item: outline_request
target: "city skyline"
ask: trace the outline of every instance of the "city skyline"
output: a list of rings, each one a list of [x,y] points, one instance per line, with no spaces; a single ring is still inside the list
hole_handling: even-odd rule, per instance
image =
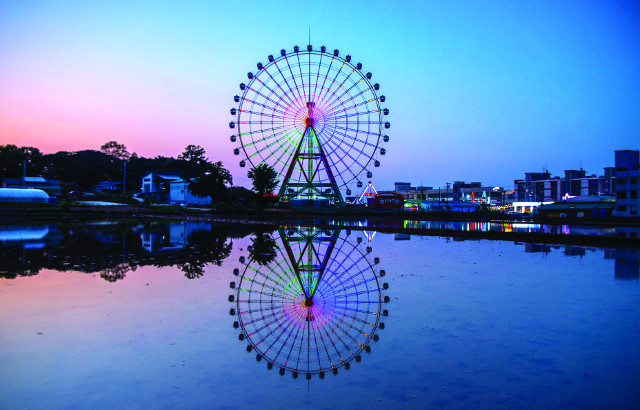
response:
[[[377,187],[390,187],[398,180],[418,185],[441,186],[456,179],[509,187],[526,172],[548,170],[555,175],[566,169],[583,169],[596,176],[613,163],[613,150],[638,149],[640,94],[640,29],[638,7],[633,4],[536,2],[532,4],[493,3],[481,5],[463,2],[438,6],[406,1],[399,6],[378,2],[307,4],[294,8],[284,2],[269,3],[247,2],[238,7],[224,3],[84,3],[44,1],[28,5],[0,4],[0,144],[31,145],[47,153],[63,150],[97,149],[108,140],[116,140],[142,156],[178,156],[189,143],[203,146],[211,160],[222,161],[234,176],[234,184],[250,185],[229,141],[229,111],[240,82],[268,55],[306,45],[310,31],[312,46],[341,49],[370,70],[386,96],[390,123],[388,153],[372,179]]]

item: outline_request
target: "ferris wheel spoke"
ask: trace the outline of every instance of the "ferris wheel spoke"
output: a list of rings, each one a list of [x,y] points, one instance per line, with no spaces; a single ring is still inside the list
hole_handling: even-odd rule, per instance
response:
[[[353,105],[349,106],[344,106],[339,110],[333,113],[337,114],[345,113],[350,110],[354,110],[364,105],[367,105],[366,109],[368,109],[368,105],[370,101],[365,100],[358,103],[354,103]],[[380,112],[379,108],[378,110],[372,112]],[[357,111],[358,113],[361,111]]]
[[[279,83],[275,81],[275,80],[269,72],[264,68],[265,72],[268,74],[270,79],[279,87],[282,92],[283,93],[278,93],[270,87],[257,76],[254,78],[258,81],[266,88],[270,91],[272,95],[279,95],[280,99],[283,99],[284,96],[289,96],[289,94],[284,91]],[[293,102],[293,100],[289,99],[287,100],[288,104],[294,103]]]
[[[272,119],[284,119],[284,117],[283,116],[279,116],[262,112],[252,111],[246,111],[244,110],[240,112],[242,112],[250,114],[251,116],[255,116],[266,117]],[[239,122],[241,124],[251,123],[255,123],[257,121],[253,121],[249,120],[251,121]]]
[[[316,78],[314,84],[314,90],[312,94],[313,96],[313,101],[317,100],[317,95],[316,95],[320,78],[320,74],[322,65],[322,60],[323,56],[321,53],[319,60],[318,59]]]
[[[308,101],[310,101],[308,99],[307,92],[304,79],[305,75],[305,73],[303,73],[302,67],[300,59],[300,54],[296,52],[297,64],[300,75],[300,79],[302,83],[302,91],[304,95],[305,102],[305,106]]]
[[[343,98],[347,94],[350,98],[344,101],[347,102],[351,101],[358,97],[362,95],[366,92],[371,90],[371,86],[365,89],[360,89],[359,84],[362,80],[363,82],[362,78],[352,84],[349,88],[344,90],[343,94],[342,94],[337,98],[341,101],[343,101]],[[358,91],[356,94],[351,93],[351,92],[354,88]]]
[[[266,86],[258,77],[254,77],[255,81],[257,81],[263,84],[263,88],[265,88],[270,91],[270,94],[268,95],[264,93],[260,90],[248,86],[248,89],[254,92],[257,96],[262,97],[265,101],[265,103],[260,103],[255,100],[250,99],[246,97],[245,98],[253,103],[273,111],[278,112],[284,115],[287,111],[288,107],[279,102],[283,99],[279,97],[277,101],[271,98],[270,95],[276,95],[273,90]],[[273,105],[267,105],[266,102],[271,102]],[[280,110],[276,109],[277,106]]]
[[[335,129],[335,133],[336,133],[354,141],[355,142],[359,142],[367,146],[375,148],[378,145],[372,143],[367,140],[360,139],[353,135],[351,135],[347,132],[349,131],[353,132],[355,135],[359,134],[363,134],[370,135],[378,137],[379,133],[357,129],[344,127],[340,127],[336,126]]]
[[[297,83],[295,76],[293,73],[293,70],[289,61],[288,57],[285,57],[285,60],[289,69],[290,74],[295,86],[294,88],[296,91],[300,99],[303,99],[303,94],[300,93],[300,88]]]
[[[332,88],[335,83],[336,85],[336,82],[338,78],[342,73],[342,71],[346,63],[343,62],[338,70],[336,71],[335,76],[334,75],[330,84],[326,89],[324,96],[321,95],[321,99],[324,101],[328,101],[327,97],[329,92]],[[348,77],[349,75],[350,74],[345,75]]]
[[[280,175],[284,174],[284,170],[290,162],[284,161],[283,158],[284,157],[290,158],[293,157],[293,152],[289,152],[287,149],[283,148],[280,152],[280,156],[274,157],[276,155],[276,151],[270,150],[269,155],[262,157],[263,162],[268,162],[270,158],[275,157],[275,164],[282,164],[279,174]],[[263,148],[261,151],[265,149]]]
[[[350,144],[349,148],[353,149],[357,149],[360,154],[369,156],[370,158],[375,153],[375,149],[377,145],[372,143],[367,140],[363,140],[357,137],[346,132],[341,132],[337,127],[332,134],[335,136],[339,136],[343,137],[340,142]],[[372,149],[370,154],[365,153],[364,149],[368,147]],[[364,131],[360,131],[361,133],[365,133]],[[358,143],[358,147],[356,147],[356,143]]]
[[[345,88],[345,83],[350,79],[352,75],[356,73],[356,69],[352,69],[338,85],[331,93],[332,99],[331,98],[332,103],[326,109],[331,112],[335,111],[335,107],[339,105],[343,105],[342,98],[353,86],[349,88]],[[336,93],[341,90],[345,90],[339,95]]]
[[[284,111],[280,111],[271,106],[267,106],[266,104],[258,102],[257,101],[245,98],[244,99],[256,105],[264,107],[283,114],[286,112],[287,108],[281,105],[259,91],[247,85],[247,89],[252,91],[256,94],[262,97],[267,101],[269,101],[276,105],[280,107]]]
[[[284,93],[290,97],[289,99],[294,107],[298,109],[303,108],[300,102],[300,98],[297,98],[295,98],[297,93],[299,97],[300,97],[299,91],[297,89],[294,91],[286,76],[283,73],[280,67],[277,63],[275,60],[274,64],[277,69],[281,77],[289,89],[289,94],[280,86]],[[290,72],[293,78],[293,73],[292,73],[289,65],[287,60],[285,59]]]
[[[355,174],[349,165],[345,162],[345,156],[350,157],[355,163],[355,158],[351,157],[350,153],[342,149],[342,150],[345,155],[346,156],[338,155],[336,156],[338,160],[337,163],[334,160],[334,156],[329,156],[329,160],[335,168],[338,168],[336,164],[342,163],[344,166],[343,172],[348,172],[354,177],[349,179],[357,178],[357,174]],[[345,185],[346,184],[346,180],[340,173],[340,177]],[[336,151],[335,147],[332,151]],[[329,145],[331,144],[326,144]]]

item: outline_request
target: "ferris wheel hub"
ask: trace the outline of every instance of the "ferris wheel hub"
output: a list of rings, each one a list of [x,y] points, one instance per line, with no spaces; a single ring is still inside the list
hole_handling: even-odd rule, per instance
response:
[[[307,126],[313,126],[313,118],[309,117],[305,119],[305,122]]]

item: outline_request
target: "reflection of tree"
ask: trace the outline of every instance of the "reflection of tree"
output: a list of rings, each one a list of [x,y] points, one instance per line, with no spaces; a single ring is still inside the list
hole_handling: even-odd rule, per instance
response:
[[[100,272],[100,277],[104,279],[109,282],[116,282],[117,280],[124,279],[126,275],[130,271],[135,271],[136,266],[132,266],[127,263],[122,263],[106,269],[105,269]]]
[[[74,271],[88,273],[99,273],[103,279],[113,282],[124,278],[128,271],[133,271],[139,266],[176,266],[184,272],[187,279],[201,277],[207,264],[212,263],[219,265],[230,254],[232,247],[230,238],[242,238],[254,232],[256,226],[241,224],[220,224],[194,223],[197,230],[193,231],[184,239],[173,237],[174,242],[166,242],[169,249],[158,252],[151,252],[143,246],[142,238],[170,238],[175,223],[155,222],[133,220],[101,225],[86,223],[66,222],[50,225],[50,233],[40,241],[38,247],[28,247],[22,242],[0,242],[0,278],[12,279],[21,276],[36,275],[42,268],[60,271]],[[186,222],[186,232],[194,228],[191,222]]]
[[[273,261],[277,255],[276,251],[278,248],[277,244],[270,234],[264,233],[257,233],[255,237],[252,240],[252,248],[249,253],[250,260],[254,261],[260,265],[267,265]]]
[[[202,276],[207,263],[212,263],[220,266],[222,261],[229,256],[232,249],[232,243],[227,243],[227,235],[219,230],[208,231],[200,230],[191,233],[188,238],[188,245],[181,251],[186,261],[177,265],[185,274],[188,279],[198,278]]]
[[[204,272],[204,268],[205,264],[203,263],[194,263],[189,262],[182,264],[178,264],[177,267],[182,270],[185,274],[184,276],[190,279],[194,279],[203,276]]]

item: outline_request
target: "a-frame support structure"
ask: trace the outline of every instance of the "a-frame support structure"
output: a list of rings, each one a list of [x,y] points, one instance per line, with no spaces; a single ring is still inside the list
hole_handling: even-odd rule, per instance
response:
[[[282,240],[286,252],[297,279],[304,293],[305,301],[305,305],[309,307],[313,306],[313,297],[321,281],[340,233],[339,229],[327,231],[311,227],[302,227],[289,230],[286,228],[279,228],[279,235]],[[313,320],[313,317],[307,316],[306,321]]]
[[[283,180],[278,196],[279,202],[288,202],[294,199],[305,199],[312,203],[314,199],[325,198],[333,205],[344,206],[344,201],[322,146],[313,126],[313,114],[314,102],[307,102],[308,115],[305,121],[306,127]],[[294,171],[300,172],[302,177],[296,182],[290,181]]]

